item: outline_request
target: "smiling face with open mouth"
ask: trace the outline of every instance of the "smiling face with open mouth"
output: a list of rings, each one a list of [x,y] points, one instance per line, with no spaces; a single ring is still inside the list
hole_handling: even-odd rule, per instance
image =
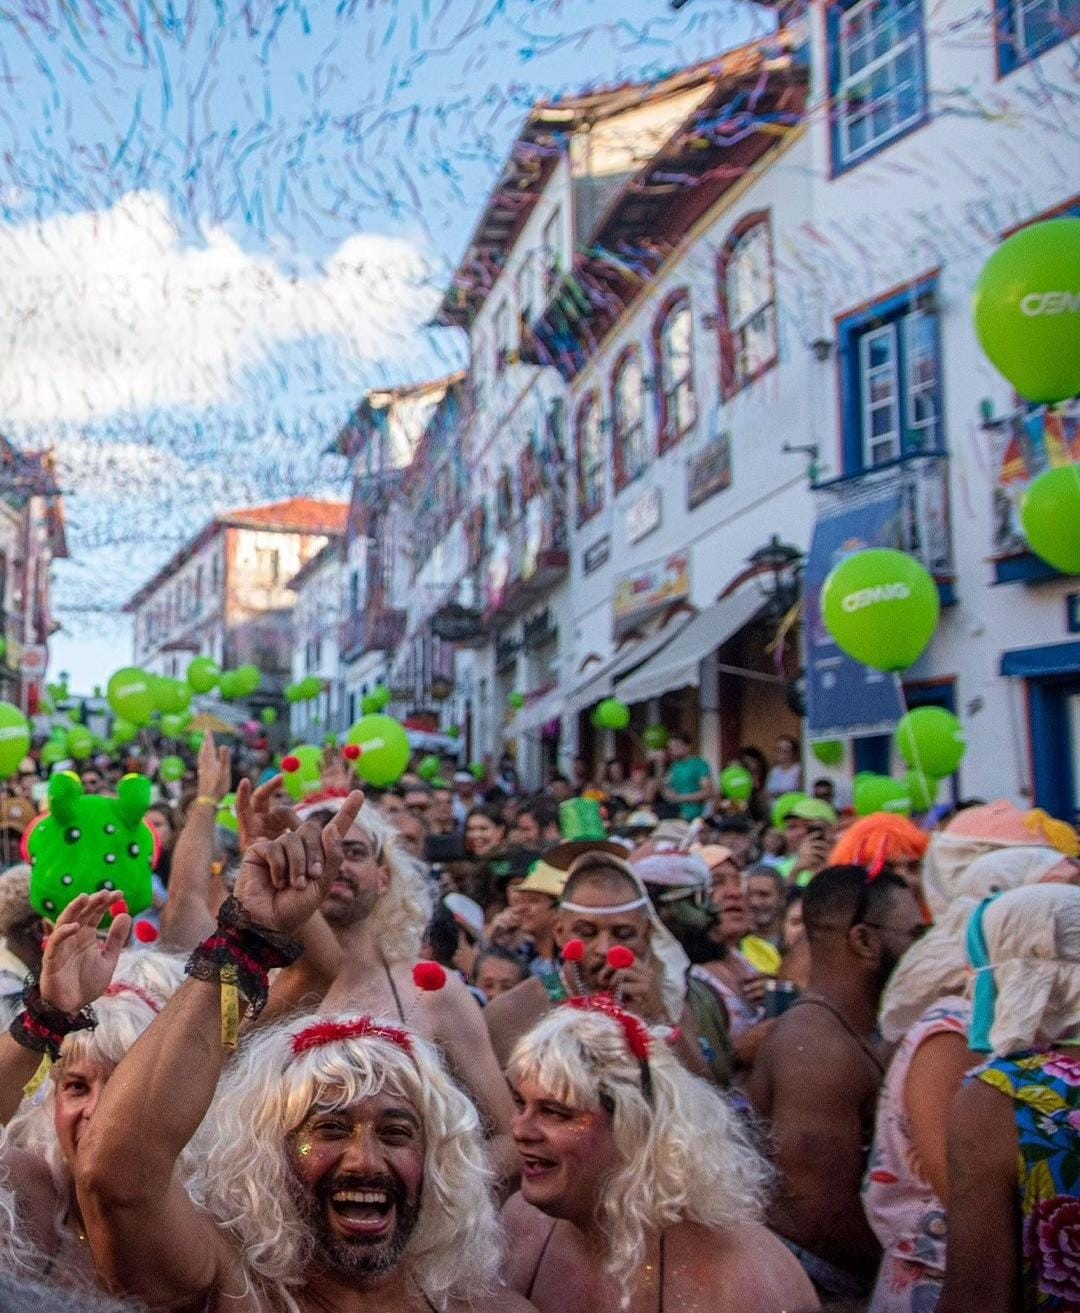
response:
[[[512,1125],[513,1139],[522,1161],[521,1194],[525,1200],[548,1215],[586,1225],[593,1219],[605,1184],[619,1160],[609,1113],[601,1107],[594,1110],[575,1108],[554,1097],[537,1082],[524,1077],[518,1081],[514,1094],[518,1109]]]
[[[288,1147],[296,1184],[298,1205],[315,1238],[316,1264],[328,1273],[349,1280],[362,1280],[389,1272],[400,1262],[419,1217],[423,1184],[424,1138],[420,1113],[407,1098],[386,1090],[343,1109],[314,1106],[302,1124],[289,1136]]]

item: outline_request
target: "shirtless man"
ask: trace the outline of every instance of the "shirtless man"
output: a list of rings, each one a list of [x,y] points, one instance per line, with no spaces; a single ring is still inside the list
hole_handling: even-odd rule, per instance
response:
[[[328,1012],[358,1011],[408,1024],[439,1047],[448,1065],[474,1099],[495,1141],[496,1164],[505,1175],[514,1176],[517,1165],[509,1134],[513,1103],[489,1041],[481,1009],[460,979],[451,972],[444,988],[417,1007],[419,992],[413,982],[412,969],[419,959],[422,937],[431,913],[430,899],[421,875],[399,852],[392,826],[373,808],[366,804],[343,839],[340,871],[328,889],[319,914],[313,917],[303,936],[308,951],[296,966],[281,973],[270,1002],[276,1016],[298,1008]],[[264,801],[272,780],[249,796],[245,790],[238,791],[237,810],[245,846],[255,838],[280,833],[285,818],[273,819]],[[333,795],[311,799],[297,811],[300,818],[326,822],[341,809],[345,797]],[[321,962],[318,970],[305,968],[305,960]]]
[[[353,793],[321,833],[316,825],[257,843],[245,853],[233,900],[224,907],[217,932],[194,951],[187,981],[121,1063],[86,1134],[77,1168],[77,1188],[95,1264],[108,1283],[158,1309],[259,1313],[271,1309],[349,1313],[490,1313],[528,1310],[529,1304],[498,1288],[499,1238],[476,1111],[445,1073],[432,1046],[403,1027],[366,1017],[300,1018],[247,1035],[223,1082],[230,971],[249,1003],[265,996],[267,970],[296,953],[294,937],[341,875],[342,849],[360,810],[362,795]],[[199,1129],[198,1205],[177,1178],[177,1159]]]
[[[899,959],[924,929],[920,908],[904,881],[887,870],[871,880],[864,866],[836,866],[822,871],[805,888],[803,913],[811,960],[809,987],[777,1022],[758,1052],[748,1091],[756,1112],[768,1123],[780,1180],[768,1222],[796,1253],[824,1301],[865,1299],[876,1272],[881,1252],[861,1206],[860,1186],[873,1133],[875,1111],[887,1055],[877,1034],[878,1003],[886,980]]]
[[[678,1064],[665,1041],[633,1015],[595,996],[559,1006],[516,1046],[509,1071],[518,1104],[513,1133],[524,1164],[521,1190],[504,1208],[509,1243],[511,1284],[545,1313],[804,1313],[819,1307],[809,1282],[790,1253],[758,1222],[768,1173],[725,1099]]]
[[[532,977],[490,1003],[483,1013],[499,1063],[504,1068],[517,1041],[557,1004],[573,994],[618,991],[626,1007],[651,1024],[679,1028],[673,1051],[692,1073],[707,1077],[711,1075],[701,1049],[692,1012],[687,1002],[687,974],[690,961],[669,930],[659,920],[638,877],[625,861],[602,852],[585,852],[573,862],[562,897],[555,930],[555,943],[560,949],[572,940],[580,940],[585,950],[579,966],[545,977]],[[607,955],[614,946],[628,948],[636,958],[630,967],[616,971],[608,965]]]

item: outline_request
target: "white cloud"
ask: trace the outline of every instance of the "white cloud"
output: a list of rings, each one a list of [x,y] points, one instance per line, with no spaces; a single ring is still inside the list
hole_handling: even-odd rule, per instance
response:
[[[130,193],[108,211],[54,217],[42,223],[0,230],[0,424],[32,426],[64,422],[78,423],[150,407],[211,406],[242,402],[249,376],[283,347],[311,338],[332,339],[345,360],[359,364],[409,352],[409,339],[435,307],[436,295],[423,253],[408,241],[389,236],[357,234],[344,241],[319,273],[291,278],[272,259],[246,253],[223,228],[210,231],[203,246],[184,245],[164,199],[154,192]]]

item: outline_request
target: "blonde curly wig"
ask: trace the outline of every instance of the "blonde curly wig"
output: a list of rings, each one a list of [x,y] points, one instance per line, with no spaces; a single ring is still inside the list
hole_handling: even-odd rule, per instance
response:
[[[761,1218],[771,1170],[752,1146],[734,1110],[720,1092],[682,1068],[662,1038],[653,1036],[648,1059],[652,1091],[651,1101],[643,1094],[641,1063],[630,1053],[621,1025],[606,1015],[558,1006],[517,1043],[507,1070],[513,1083],[528,1079],[565,1105],[585,1111],[609,1110],[615,1147],[614,1160],[596,1211],[596,1221],[606,1241],[605,1270],[626,1289],[644,1251],[647,1235],[685,1219],[719,1230]]]
[[[378,851],[380,862],[390,874],[389,886],[374,908],[371,919],[377,930],[381,952],[387,963],[418,960],[420,953],[423,935],[432,913],[432,902],[423,873],[398,846],[396,831],[374,807],[365,802],[354,825],[367,833]]]
[[[194,1143],[201,1169],[192,1185],[192,1193],[237,1241],[246,1266],[269,1297],[297,1313],[296,1297],[314,1241],[294,1201],[293,1176],[286,1148],[287,1137],[303,1123],[313,1106],[342,1109],[386,1090],[409,1101],[421,1115],[425,1139],[423,1184],[419,1218],[404,1255],[410,1272],[436,1307],[446,1308],[452,1300],[468,1301],[497,1289],[503,1242],[490,1192],[494,1177],[483,1146],[480,1119],[473,1105],[449,1078],[433,1046],[412,1035],[412,1056],[387,1040],[368,1035],[331,1042],[294,1055],[293,1037],[313,1023],[309,1015],[255,1032],[243,1040]],[[350,1021],[349,1016],[319,1018],[320,1024]]]

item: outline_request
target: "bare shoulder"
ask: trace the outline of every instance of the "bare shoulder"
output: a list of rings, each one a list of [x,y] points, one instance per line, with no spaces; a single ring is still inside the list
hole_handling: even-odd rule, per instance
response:
[[[536,1024],[550,1008],[550,1002],[543,985],[538,978],[531,977],[504,994],[494,999],[484,1011],[484,1015],[495,1052],[501,1066],[505,1067],[516,1041]]]
[[[507,1241],[507,1283],[518,1292],[529,1289],[540,1255],[553,1227],[552,1219],[525,1201],[520,1193],[515,1193],[503,1206],[501,1217]]]
[[[689,1253],[704,1255],[707,1268],[699,1274],[702,1284],[711,1287],[715,1313],[776,1313],[779,1309],[797,1313],[810,1313],[820,1307],[813,1287],[799,1263],[783,1243],[763,1225],[750,1222],[717,1231],[690,1222],[678,1226],[680,1248],[685,1246]]]
[[[462,1305],[462,1313],[536,1313],[535,1306],[523,1296],[509,1289],[503,1288],[493,1295],[473,1301],[466,1310]]]

